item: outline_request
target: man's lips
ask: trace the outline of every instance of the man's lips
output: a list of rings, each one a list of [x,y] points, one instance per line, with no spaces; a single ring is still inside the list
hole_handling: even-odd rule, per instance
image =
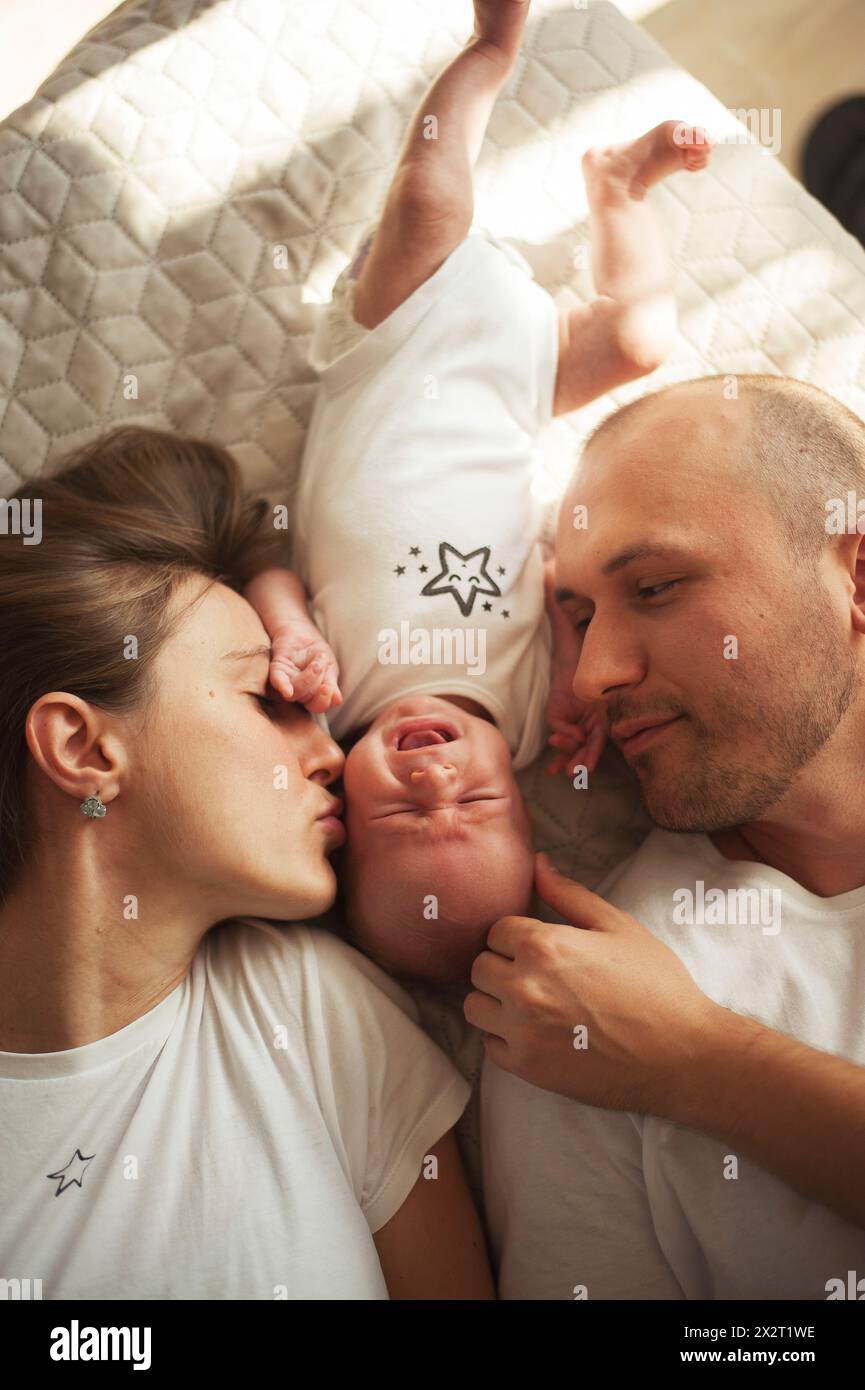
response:
[[[680,715],[666,717],[648,716],[628,721],[623,721],[613,726],[610,731],[611,737],[625,755],[637,753],[647,746],[667,728],[683,717]]]

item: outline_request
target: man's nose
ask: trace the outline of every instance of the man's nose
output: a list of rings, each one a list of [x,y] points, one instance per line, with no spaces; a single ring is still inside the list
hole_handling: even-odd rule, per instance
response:
[[[629,636],[623,624],[612,621],[603,629],[594,616],[584,637],[578,662],[572,678],[572,691],[578,701],[595,702],[603,699],[616,689],[638,684],[646,675],[646,661],[641,646]]]
[[[454,763],[436,761],[415,769],[409,775],[409,785],[414,794],[422,804],[430,806],[442,802],[447,803],[451,801],[459,790],[459,776]]]

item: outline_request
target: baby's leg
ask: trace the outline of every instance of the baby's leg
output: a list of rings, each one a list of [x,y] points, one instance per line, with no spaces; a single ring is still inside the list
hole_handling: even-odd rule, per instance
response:
[[[666,121],[631,143],[588,150],[582,161],[591,217],[592,272],[598,299],[559,315],[559,362],[553,414],[569,412],[625,382],[655,370],[668,355],[675,333],[675,305],[672,279],[660,226],[645,196],[650,186],[678,170],[694,172],[707,166],[712,146],[703,128],[686,127],[682,122]]]
[[[354,289],[353,307],[356,320],[370,329],[383,320],[438,268],[469,231],[474,213],[473,170],[496,98],[512,70],[518,53],[529,0],[475,0],[475,29],[463,50],[450,62],[421,99],[407,133],[381,217]]]

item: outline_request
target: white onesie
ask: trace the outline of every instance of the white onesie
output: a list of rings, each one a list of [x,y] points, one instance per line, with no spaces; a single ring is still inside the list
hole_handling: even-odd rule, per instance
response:
[[[352,279],[361,257],[337,280],[333,300],[313,335],[309,358],[321,380],[301,468],[296,514],[296,563],[310,593],[313,617],[337,655],[344,703],[327,717],[337,740],[368,723],[393,700],[409,694],[461,694],[477,700],[495,719],[519,769],[541,752],[551,639],[543,604],[540,506],[532,491],[539,432],[550,422],[557,365],[558,317],[553,299],[536,283],[526,259],[485,230],[475,226],[440,267],[372,331],[351,319]]]

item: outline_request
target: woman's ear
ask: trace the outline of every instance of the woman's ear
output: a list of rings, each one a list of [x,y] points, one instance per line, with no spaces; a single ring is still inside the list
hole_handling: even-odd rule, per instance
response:
[[[65,692],[50,692],[41,696],[30,709],[25,724],[25,735],[28,747],[37,765],[59,790],[82,801],[97,792],[105,804],[118,795],[125,759],[121,741],[110,728],[111,716],[80,698]]]

